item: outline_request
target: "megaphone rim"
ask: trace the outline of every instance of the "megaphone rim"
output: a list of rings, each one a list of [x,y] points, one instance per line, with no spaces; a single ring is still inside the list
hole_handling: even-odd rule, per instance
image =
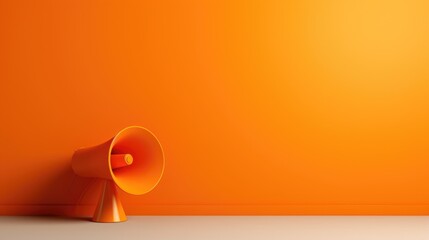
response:
[[[149,133],[157,142],[160,148],[162,156],[162,168],[158,179],[155,184],[153,184],[152,188],[142,193],[137,193],[129,192],[120,185],[116,183],[118,182],[117,178],[113,172],[113,168],[109,167],[110,174],[114,183],[122,190],[128,193],[129,194],[137,196],[140,195],[145,194],[153,190],[159,183],[164,173],[165,167],[165,156],[163,148],[159,140],[155,135],[153,132],[146,128],[141,126],[133,125],[135,126],[129,126],[124,128],[117,133],[111,140],[111,142],[109,148],[108,163],[110,167],[111,165],[111,154],[117,138],[124,132],[129,130],[130,129],[141,129]]]

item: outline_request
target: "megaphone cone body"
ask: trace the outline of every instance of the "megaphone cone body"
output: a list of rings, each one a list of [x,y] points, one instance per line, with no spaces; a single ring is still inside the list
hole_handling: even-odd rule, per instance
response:
[[[72,168],[75,173],[80,176],[85,177],[96,178],[109,179],[113,179],[110,168],[110,164],[108,159],[110,158],[111,144],[114,138],[113,138],[108,141],[102,144],[96,146],[78,149],[74,154],[72,158]]]

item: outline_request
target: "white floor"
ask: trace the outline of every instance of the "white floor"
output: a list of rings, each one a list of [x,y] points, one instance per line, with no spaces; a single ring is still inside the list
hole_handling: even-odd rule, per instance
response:
[[[233,239],[262,239],[267,240],[280,239],[303,240],[301,239],[352,240],[356,239],[371,240],[387,239],[392,240],[429,240],[429,217],[408,216],[404,217],[356,216],[345,217],[341,216],[195,216],[131,216],[126,223],[106,224],[94,223],[84,219],[75,219],[52,217],[19,217],[1,216],[0,221],[0,239],[101,239],[105,240],[112,239],[149,239],[153,240],[162,239],[186,240]]]

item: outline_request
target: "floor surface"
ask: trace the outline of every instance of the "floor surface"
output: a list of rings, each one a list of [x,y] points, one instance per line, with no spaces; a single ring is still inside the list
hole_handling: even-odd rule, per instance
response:
[[[403,217],[331,216],[130,216],[127,222],[123,223],[107,224],[94,223],[84,219],[76,219],[53,217],[22,217],[0,216],[0,239],[101,239],[105,240],[112,239],[172,239],[177,240],[182,239],[191,240],[196,239],[200,240],[221,239],[262,239],[267,240],[276,239],[311,240],[320,239],[333,240],[337,239],[348,240],[361,239],[366,240],[379,239],[429,240],[429,217],[407,216]]]

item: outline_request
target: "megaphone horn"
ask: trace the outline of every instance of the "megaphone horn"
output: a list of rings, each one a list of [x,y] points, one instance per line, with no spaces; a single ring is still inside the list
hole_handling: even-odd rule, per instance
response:
[[[102,190],[96,210],[94,214],[93,221],[100,222],[121,222],[127,220],[126,216],[121,203],[117,195],[116,185],[127,193],[138,195],[144,194],[152,190],[158,183],[163,173],[164,167],[164,155],[161,145],[156,137],[148,130],[142,127],[136,126],[131,126],[122,130],[112,138],[106,142],[96,146],[78,149],[74,154],[72,158],[72,169],[78,176],[104,179]]]

